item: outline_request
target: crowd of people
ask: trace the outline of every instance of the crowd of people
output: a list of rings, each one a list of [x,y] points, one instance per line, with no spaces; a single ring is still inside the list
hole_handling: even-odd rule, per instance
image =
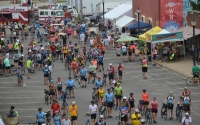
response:
[[[81,88],[87,88],[87,85],[93,83],[96,90],[94,96],[98,98],[97,102],[92,100],[87,112],[91,117],[91,125],[106,125],[105,116],[97,113],[102,110],[103,106],[106,106],[108,114],[107,118],[113,118],[112,113],[113,106],[117,107],[118,113],[122,125],[129,123],[133,125],[145,125],[147,121],[142,118],[141,109],[143,109],[145,113],[148,108],[152,109],[153,123],[157,123],[157,115],[159,104],[155,97],[151,100],[145,88],[142,92],[141,97],[138,101],[140,105],[137,109],[134,93],[130,93],[129,97],[127,97],[122,93],[126,90],[122,90],[121,84],[123,81],[122,77],[125,72],[125,69],[122,63],[134,61],[137,44],[134,42],[129,43],[125,41],[125,42],[119,44],[114,42],[114,38],[112,34],[102,29],[101,34],[101,39],[91,35],[91,33],[84,22],[80,24],[72,26],[67,24],[64,20],[53,21],[49,18],[43,25],[44,33],[34,25],[30,27],[21,25],[16,23],[11,23],[10,28],[11,36],[10,36],[13,41],[5,41],[6,31],[1,32],[1,46],[0,67],[1,75],[5,75],[7,77],[14,72],[16,73],[18,79],[17,86],[25,86],[24,80],[25,70],[26,68],[28,72],[27,75],[28,80],[36,72],[43,71],[44,77],[45,90],[48,90],[50,98],[51,107],[51,114],[53,117],[50,123],[57,125],[77,125],[77,121],[79,113],[78,104],[74,100],[68,108],[69,116],[66,112],[64,120],[60,114],[61,107],[67,102],[66,91],[68,88],[69,92],[69,98],[75,98],[74,89],[76,87],[75,80],[80,76],[81,81],[80,84]],[[186,117],[183,117],[182,123],[186,125],[191,125],[192,121],[191,116],[189,118],[191,102],[191,92],[185,87],[180,105],[186,107]],[[52,79],[53,69],[56,68],[54,61],[61,60],[64,64],[65,69],[69,71],[69,79],[64,83],[59,76],[55,81]],[[116,50],[116,58],[118,65],[114,66],[111,61],[106,69],[104,63],[104,56],[111,51],[112,47]],[[171,90],[164,103],[168,105],[170,120],[173,120],[173,110],[175,102],[175,99]],[[42,110],[42,108],[38,108],[38,112],[36,115],[36,122],[40,125],[46,122],[46,115]],[[142,56],[141,62],[142,68],[143,76],[147,81],[148,61],[146,56]],[[97,72],[103,72],[106,76],[107,74],[110,87],[106,90],[104,90],[106,82],[106,77],[97,76]],[[28,46],[24,46],[22,40],[27,41],[29,37],[31,40]],[[12,57],[14,60],[14,65],[10,62]],[[152,52],[154,56],[157,54],[156,50]],[[156,59],[153,58],[155,66],[156,64]],[[61,106],[58,101],[63,101]],[[89,40],[89,46],[85,43]],[[42,45],[45,41],[48,45]],[[78,43],[73,42],[78,39]],[[15,110],[11,106],[12,111]],[[99,116],[99,120],[95,119]],[[72,75],[70,73],[72,69]],[[58,100],[55,99],[56,96]]]

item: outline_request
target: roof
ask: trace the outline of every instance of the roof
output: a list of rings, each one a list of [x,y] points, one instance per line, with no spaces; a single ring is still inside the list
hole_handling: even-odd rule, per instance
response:
[[[124,15],[126,16],[124,16],[118,20],[116,21],[116,25],[119,27],[121,27],[125,26],[133,20],[136,19],[131,17]]]
[[[141,28],[151,28],[152,26],[141,21],[139,21],[140,27]],[[129,31],[130,30],[138,29],[138,21],[128,27]]]
[[[129,13],[127,12],[131,11],[131,14],[127,14],[130,15],[132,15],[132,9],[132,5],[128,4],[121,4],[119,5],[110,11],[108,12],[104,15],[105,17],[105,19],[109,19],[113,20],[115,18],[116,19],[121,16],[124,15],[128,15],[125,13]]]
[[[181,28],[174,32],[183,32],[183,36],[184,40],[188,40],[186,39],[193,37],[193,27],[189,26],[188,26]],[[200,34],[200,30],[196,28],[195,29],[195,35],[199,35]]]
[[[157,34],[165,34],[170,33],[170,32],[164,29],[163,29]]]

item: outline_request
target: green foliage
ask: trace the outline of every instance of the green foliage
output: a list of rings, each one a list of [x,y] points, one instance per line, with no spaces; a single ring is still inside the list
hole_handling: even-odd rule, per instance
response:
[[[46,5],[42,6],[39,6],[38,9],[48,9],[48,6]]]
[[[193,10],[195,10],[200,11],[200,0],[197,0],[197,2],[194,2],[190,0],[189,1],[191,5]]]

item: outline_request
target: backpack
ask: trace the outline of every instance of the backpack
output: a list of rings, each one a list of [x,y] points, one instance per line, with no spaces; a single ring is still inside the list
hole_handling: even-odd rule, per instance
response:
[[[126,53],[126,47],[122,47],[122,52],[125,53]]]

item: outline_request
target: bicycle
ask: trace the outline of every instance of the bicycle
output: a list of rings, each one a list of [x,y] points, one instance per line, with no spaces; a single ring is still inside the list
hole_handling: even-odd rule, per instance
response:
[[[81,87],[81,78],[80,74],[77,74],[76,77],[76,79],[78,82],[79,87]]]
[[[144,101],[143,100],[139,100],[138,108],[140,112],[140,113],[143,117],[144,113]]]
[[[120,116],[122,115],[117,115],[116,118],[118,121],[117,120],[117,125],[121,125],[121,117]]]
[[[153,123],[152,122],[152,109],[147,108],[145,115],[145,119],[147,123],[149,120],[149,124]]]
[[[86,113],[84,117],[87,117],[86,123],[84,124],[89,125],[90,125],[90,116],[89,118],[90,114],[88,112],[87,115]]]
[[[51,123],[51,112],[49,111],[47,112],[45,112],[46,120],[46,125],[52,124]]]
[[[95,92],[97,92],[97,88],[93,88],[92,99],[97,106],[98,106],[98,94]]]
[[[103,85],[107,86],[106,85],[106,81],[108,74],[104,73],[102,74],[103,80]]]
[[[99,115],[103,115],[105,120],[108,116],[107,115],[107,105],[105,101],[103,104],[103,108],[102,106],[101,111],[99,108]]]
[[[49,91],[48,90],[44,90],[45,95],[44,100],[45,100],[45,104],[47,104],[48,106],[49,102]]]
[[[68,87],[66,87],[65,94],[67,99],[69,99],[70,93],[70,91]]]
[[[0,76],[3,77],[5,73],[6,72],[2,69],[0,69]]]
[[[164,103],[163,104],[161,110],[161,118],[164,118],[166,122],[167,118],[167,111],[168,105]]]
[[[67,106],[68,108],[68,103],[67,102],[63,102],[62,105],[61,111],[61,115],[62,117],[66,115],[68,115],[68,111]]]
[[[188,77],[186,80],[186,85],[191,86],[198,86],[200,82],[200,78]],[[195,82],[195,80],[198,80],[198,82]]]
[[[68,70],[70,69],[70,61],[69,60],[65,60],[65,69]]]
[[[180,123],[182,120],[182,106],[181,108],[179,103],[178,102],[176,109],[176,119],[179,120]]]

